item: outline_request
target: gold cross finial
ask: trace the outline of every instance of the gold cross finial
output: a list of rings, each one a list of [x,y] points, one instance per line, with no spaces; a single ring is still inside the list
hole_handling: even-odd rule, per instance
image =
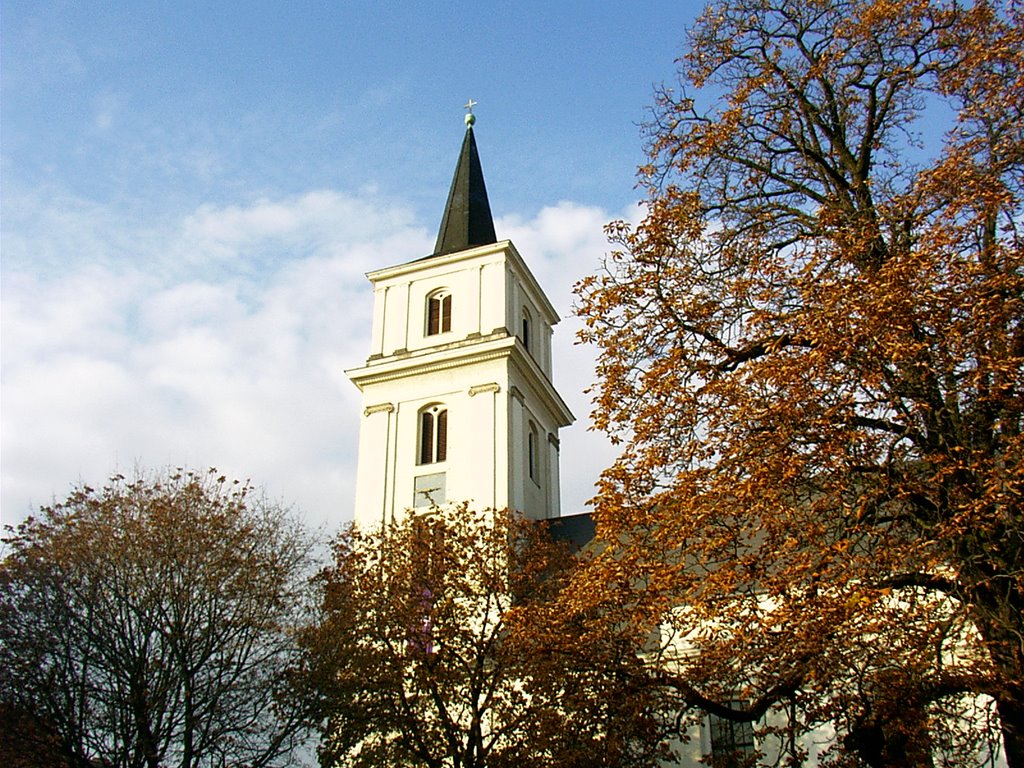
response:
[[[468,130],[475,122],[476,118],[472,111],[474,106],[479,103],[470,98],[464,108],[468,111],[464,119]]]

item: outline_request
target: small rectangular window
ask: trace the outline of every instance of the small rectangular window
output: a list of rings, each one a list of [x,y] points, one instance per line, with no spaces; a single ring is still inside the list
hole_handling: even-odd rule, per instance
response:
[[[749,722],[738,722],[711,714],[708,719],[712,763],[712,768],[743,768],[749,764],[756,751],[754,742],[753,725]],[[735,701],[730,703],[732,709],[742,709],[747,702]]]
[[[435,473],[427,475],[419,476],[414,478],[414,495],[413,508],[444,504],[446,500],[446,473]]]

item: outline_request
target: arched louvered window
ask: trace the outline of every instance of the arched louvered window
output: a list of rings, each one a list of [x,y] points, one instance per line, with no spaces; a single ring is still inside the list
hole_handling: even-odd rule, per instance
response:
[[[436,335],[442,333],[449,332],[451,328],[452,295],[446,289],[430,294],[427,299],[426,335]]]
[[[447,433],[448,411],[443,405],[431,405],[420,411],[419,420],[419,441],[418,464],[428,464],[445,461],[447,452]]]
[[[520,337],[525,349],[530,350],[531,346],[531,316],[528,310],[524,307],[523,309],[521,323],[521,333]]]
[[[529,424],[527,436],[527,453],[529,477],[539,484],[540,480],[540,446],[539,433],[535,424],[531,421]]]

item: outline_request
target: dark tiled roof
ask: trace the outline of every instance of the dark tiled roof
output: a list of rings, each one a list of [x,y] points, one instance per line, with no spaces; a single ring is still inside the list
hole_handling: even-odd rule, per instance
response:
[[[547,519],[545,523],[553,540],[567,542],[572,550],[576,551],[588,545],[595,537],[596,529],[591,513],[583,513],[567,516]]]
[[[497,242],[481,165],[472,127],[468,125],[466,131],[441,224],[433,255],[443,255]]]

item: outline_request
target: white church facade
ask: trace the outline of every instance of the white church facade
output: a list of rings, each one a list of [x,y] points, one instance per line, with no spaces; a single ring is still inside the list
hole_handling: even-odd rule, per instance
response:
[[[574,417],[552,384],[551,336],[558,315],[512,242],[496,238],[470,115],[434,252],[428,256],[368,273],[375,294],[370,356],[364,365],[346,372],[363,396],[354,515],[358,527],[388,523],[408,509],[466,501],[478,508],[510,508],[537,520],[559,516],[559,429],[572,423]]]

